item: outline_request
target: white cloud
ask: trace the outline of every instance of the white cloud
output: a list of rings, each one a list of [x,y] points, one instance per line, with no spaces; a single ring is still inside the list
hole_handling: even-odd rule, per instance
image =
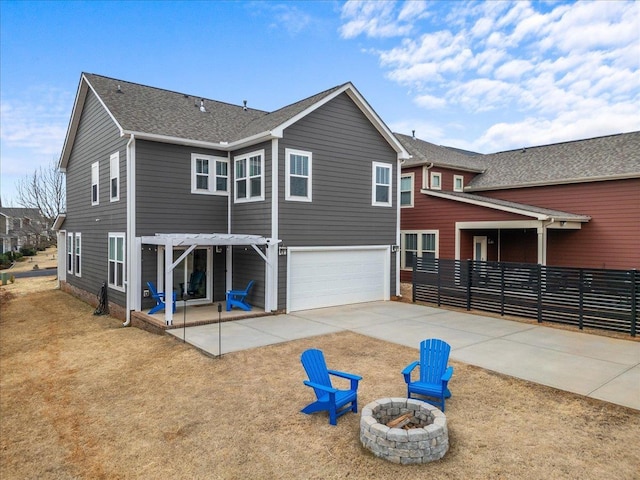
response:
[[[71,107],[72,98],[68,93],[54,90],[48,91],[27,92],[26,97],[35,100],[27,102],[21,99],[11,99],[3,98],[0,107],[0,123],[3,127],[0,131],[0,139],[6,147],[15,147],[28,148],[39,154],[56,155],[60,152],[67,128],[69,112]]]
[[[349,39],[360,35],[392,37],[384,30],[393,26],[398,39],[387,41],[388,48],[373,50],[388,78],[400,85],[409,87],[415,105],[426,110],[447,108],[447,113],[457,108],[461,120],[474,126],[478,139],[457,139],[468,148],[484,150],[514,144],[515,149],[529,137],[527,144],[544,143],[640,129],[637,104],[640,99],[640,2],[582,2],[568,3],[524,2],[471,2],[437,2],[416,6],[386,2],[347,2],[343,8],[343,36]],[[411,21],[412,15],[397,13],[413,7],[422,21]],[[478,133],[478,122],[483,122],[483,133]],[[360,27],[354,28],[353,21],[360,21]]]
[[[409,1],[402,3],[399,10],[396,1],[380,0],[376,1],[358,0],[349,0],[342,6],[341,17],[345,22],[340,29],[340,33],[343,38],[353,38],[361,34],[371,38],[381,38],[403,36],[413,32],[414,22],[427,16],[427,3],[423,1]]]
[[[418,105],[426,109],[437,109],[442,108],[446,106],[446,100],[441,97],[431,96],[433,95],[424,94],[414,98],[414,102]]]

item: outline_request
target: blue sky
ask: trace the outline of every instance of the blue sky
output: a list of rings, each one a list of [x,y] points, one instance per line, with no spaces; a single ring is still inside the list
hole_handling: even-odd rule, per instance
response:
[[[393,131],[415,135],[430,142],[486,153],[523,147],[640,130],[640,3],[611,1],[567,2],[370,1],[138,2],[98,1],[40,2],[0,0],[0,194],[5,206],[15,198],[15,182],[59,157],[80,75],[84,71],[241,105],[245,98],[251,107],[270,111],[350,80]]]

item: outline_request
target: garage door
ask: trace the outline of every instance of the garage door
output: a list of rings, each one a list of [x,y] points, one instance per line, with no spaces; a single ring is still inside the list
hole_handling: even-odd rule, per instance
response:
[[[390,254],[388,245],[383,247],[354,247],[310,248],[290,249],[288,261],[287,310],[293,311],[356,303],[389,299],[390,279]]]

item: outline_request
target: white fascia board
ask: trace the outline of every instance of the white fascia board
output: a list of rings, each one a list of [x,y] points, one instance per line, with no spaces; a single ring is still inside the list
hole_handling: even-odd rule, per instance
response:
[[[540,221],[549,220],[551,217],[545,214],[539,214],[521,209],[496,204],[472,199],[450,196],[443,192],[431,190],[421,189],[420,192],[427,195],[445,199],[474,205],[492,209],[516,214],[533,218]]]
[[[226,152],[267,141],[276,138],[281,138],[281,135],[270,131],[262,133],[233,142],[212,142],[155,134],[136,131],[124,130],[121,135],[133,135],[138,139],[146,140],[163,143],[175,144],[193,147],[198,147],[216,150]]]

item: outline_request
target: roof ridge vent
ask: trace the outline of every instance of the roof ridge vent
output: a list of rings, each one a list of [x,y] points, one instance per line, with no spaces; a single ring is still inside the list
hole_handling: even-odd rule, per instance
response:
[[[247,111],[248,110],[247,105],[247,100],[243,100],[243,111]]]
[[[201,99],[200,106],[200,111],[204,113],[205,111],[206,113],[206,109],[204,105],[204,99]]]

